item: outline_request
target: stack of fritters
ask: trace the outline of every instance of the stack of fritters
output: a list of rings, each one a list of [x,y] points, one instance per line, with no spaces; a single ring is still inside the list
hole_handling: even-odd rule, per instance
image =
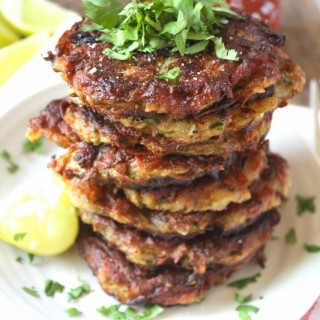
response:
[[[219,60],[210,46],[202,53],[184,56],[164,50],[154,54],[140,53],[125,61],[114,60],[104,55],[103,50],[112,45],[99,41],[99,31],[82,32],[81,27],[91,22],[86,20],[77,23],[60,38],[55,54],[49,53],[48,58],[69,85],[68,97],[51,102],[40,114],[29,122],[28,137],[32,140],[45,136],[68,149],[64,155],[51,161],[49,166],[65,180],[82,222],[78,245],[80,253],[94,271],[103,289],[124,303],[157,303],[165,305],[186,304],[198,301],[212,285],[223,283],[231,273],[256,258],[261,265],[264,261],[263,249],[279,219],[278,206],[288,193],[289,183],[287,162],[279,156],[269,152],[265,138],[270,127],[273,111],[302,89],[304,79],[302,71],[280,49],[284,42],[284,36],[269,29],[262,23],[246,15],[243,19],[233,19],[220,32],[226,48],[233,48],[239,53],[239,61]],[[167,81],[157,77],[175,67],[179,67],[180,75],[178,81]]]

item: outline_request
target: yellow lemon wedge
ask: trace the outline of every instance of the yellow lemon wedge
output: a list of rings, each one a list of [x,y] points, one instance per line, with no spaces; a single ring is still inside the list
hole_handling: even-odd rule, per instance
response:
[[[48,34],[44,33],[39,33],[34,35],[18,41],[5,47],[0,49],[0,70],[1,68],[0,77],[0,86],[4,84],[14,73],[36,54],[41,48],[44,44],[49,38]]]
[[[2,14],[10,25],[23,35],[30,35],[41,31],[45,31],[49,33],[53,33],[59,24],[63,22],[67,18],[71,11],[65,9],[58,5],[46,0],[1,0],[0,2]]]
[[[19,36],[18,35],[6,22],[2,16],[0,11],[0,48],[7,45],[19,40]]]
[[[40,183],[36,184],[32,182],[24,183],[20,185],[9,194],[1,204],[0,221],[0,238],[5,241],[30,253],[46,256],[56,255],[62,253],[74,244],[76,238],[78,233],[79,225],[76,208],[72,206],[68,195],[64,188],[63,182],[54,176],[49,176]]]

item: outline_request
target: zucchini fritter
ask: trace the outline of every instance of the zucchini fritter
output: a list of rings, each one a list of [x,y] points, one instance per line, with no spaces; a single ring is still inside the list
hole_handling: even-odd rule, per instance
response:
[[[82,210],[96,213],[111,218],[116,221],[146,232],[163,237],[170,238],[178,236],[183,237],[192,237],[207,230],[212,230],[217,235],[226,235],[232,232],[238,228],[243,228],[251,224],[264,212],[279,206],[282,199],[287,197],[290,184],[288,174],[288,166],[285,160],[279,156],[271,154],[268,158],[268,168],[262,172],[261,178],[250,186],[251,199],[245,202],[239,204],[231,203],[225,210],[217,212],[208,211],[204,212],[194,212],[186,214],[184,212],[174,213],[163,211],[154,211],[138,208],[131,204],[124,195],[121,190],[108,186],[103,186],[91,185],[87,182],[73,180],[72,183],[66,182],[71,190],[70,194],[74,205]]]
[[[255,180],[259,178],[261,173],[267,167],[267,157],[264,148],[246,152],[242,161],[238,161],[234,167],[226,171],[222,171],[218,178],[208,176],[195,180],[191,184],[184,186],[178,186],[174,185],[166,187],[152,188],[134,189],[124,188],[125,194],[129,201],[133,203],[136,207],[175,212],[183,212],[188,213],[194,211],[208,211],[206,210],[218,211],[223,210],[232,202],[240,203],[249,199],[251,195],[249,187]]]
[[[99,41],[100,32],[96,31],[84,32],[79,29],[88,23],[87,19],[77,23],[60,38],[56,47],[56,54],[50,54],[48,59],[52,61],[54,70],[61,73],[63,79],[68,82],[72,90],[71,97],[76,96],[77,101],[81,100],[82,104],[104,109],[115,108],[124,112],[134,109],[137,115],[144,115],[149,112],[164,113],[173,118],[183,118],[189,115],[197,115],[209,108],[213,110],[217,109],[223,105],[229,105],[233,103],[243,104],[249,97],[257,93],[263,93],[265,89],[274,84],[280,79],[280,73],[277,67],[280,51],[285,39],[284,35],[271,30],[260,21],[250,16],[244,16],[244,19],[232,18],[228,24],[222,28],[220,34],[226,47],[235,49],[240,56],[240,61],[228,61],[217,58],[213,46],[209,45],[206,50],[198,54],[182,56],[178,53],[168,54],[167,50],[159,51],[158,54],[137,53],[132,59],[121,61],[110,58],[103,54],[104,49],[109,48],[111,44]],[[179,82],[175,83],[160,80],[156,76],[174,67],[178,67],[180,71]]]
[[[125,258],[120,252],[109,247],[106,241],[102,240],[97,234],[89,233],[82,228],[77,243],[78,249],[80,254],[87,262],[97,277],[102,289],[107,293],[117,298],[121,303],[128,304],[139,304],[152,303],[164,305],[182,305],[194,303],[201,300],[209,289],[214,285],[223,284],[232,273],[255,258],[257,258],[259,263],[263,263],[264,257],[262,248],[237,265],[231,265],[223,267],[217,266],[209,270],[203,274],[197,274],[189,270],[168,266],[161,267],[156,270],[147,270],[129,262]]]
[[[108,243],[109,245],[123,253],[128,261],[147,268],[154,268],[166,264],[173,264],[180,265],[185,269],[192,269],[197,273],[203,274],[209,268],[215,265],[225,266],[238,264],[245,260],[265,244],[272,234],[273,228],[279,221],[279,214],[275,211],[269,211],[261,216],[255,223],[245,230],[238,228],[235,234],[224,237],[214,237],[214,233],[210,231],[191,239],[183,240],[178,238],[166,239],[154,237],[126,226],[122,226],[114,222],[110,219],[97,215],[80,214],[81,220],[85,223],[93,225],[93,230],[100,233]]]

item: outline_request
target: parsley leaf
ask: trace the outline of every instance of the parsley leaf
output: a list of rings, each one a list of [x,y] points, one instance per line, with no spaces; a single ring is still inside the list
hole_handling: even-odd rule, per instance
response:
[[[22,147],[22,152],[26,154],[29,153],[36,152],[40,153],[43,147],[44,138],[43,137],[36,140],[37,141],[32,142],[27,139],[24,140]]]
[[[178,81],[179,79],[180,73],[180,69],[178,67],[174,67],[165,73],[159,74],[161,75],[156,76],[156,78],[168,81]]]
[[[198,53],[206,49],[211,41],[214,45],[217,58],[228,60],[238,60],[237,52],[232,49],[227,49],[221,38],[217,36],[221,27],[227,23],[229,17],[240,17],[237,13],[233,12],[225,0],[156,0],[152,1],[134,0],[121,9],[121,4],[114,0],[84,0],[84,15],[90,18],[94,24],[90,26],[84,26],[83,30],[98,30],[102,33],[100,40],[111,43],[114,47],[105,49],[103,53],[113,59],[124,60],[128,59],[136,52],[152,53],[162,49],[167,48],[173,52],[178,52],[182,55]]]
[[[19,263],[23,263],[23,258],[20,256],[18,256],[15,260]]]
[[[22,233],[17,233],[15,234],[13,240],[19,242],[17,241],[22,241],[25,237],[27,234],[26,232]]]
[[[72,301],[70,300],[75,300],[86,294],[88,294],[92,292],[92,290],[89,284],[88,284],[85,283],[75,288],[71,289],[70,290],[68,293],[68,302]]]
[[[34,287],[30,288],[26,287],[21,288],[27,293],[32,296],[38,298],[41,296],[39,294]]]
[[[228,284],[229,287],[238,288],[236,289],[241,289],[245,288],[248,284],[253,283],[255,283],[257,280],[261,275],[262,274],[258,273],[250,277],[237,280]]]
[[[302,196],[300,195],[296,195],[297,207],[297,212],[300,217],[303,213],[308,212],[315,213],[316,209],[315,202],[315,196],[307,197]]]
[[[68,316],[72,317],[76,317],[82,315],[82,312],[76,308],[70,308],[65,311],[68,315]]]
[[[28,256],[29,264],[33,264],[32,263],[34,259],[34,254],[30,253],[28,253]]]
[[[56,292],[63,292],[63,291],[65,287],[61,284],[58,282],[51,280],[46,280],[45,283],[45,287],[44,291],[47,297],[52,297],[54,296]]]
[[[238,303],[242,304],[250,302],[252,299],[252,294],[245,296],[244,296],[240,294],[236,293],[235,295],[235,299]]]
[[[120,304],[116,304],[108,307],[103,306],[97,309],[98,312],[104,316],[107,317],[112,320],[149,320],[153,319],[158,315],[163,312],[164,309],[158,305],[145,305],[140,313],[140,315],[137,309],[130,307],[127,308],[123,310],[120,310],[121,306]]]
[[[239,316],[241,320],[251,320],[251,315],[250,317],[249,313],[258,313],[259,309],[259,308],[256,307],[251,305],[246,305],[242,304],[244,305],[239,305],[236,309],[236,311],[238,311]]]
[[[15,163],[13,161],[11,157],[11,156],[8,151],[4,150],[0,154],[2,158],[7,162],[9,166],[7,167],[7,171],[10,173],[14,174],[19,168],[19,166]]]
[[[83,0],[84,14],[86,16],[100,25],[105,28],[109,29],[113,28],[116,24],[118,20],[118,14],[121,10],[123,8],[123,4],[116,0]]]
[[[293,244],[297,242],[297,238],[296,233],[294,228],[291,228],[288,232],[285,237],[287,243],[289,244]]]
[[[305,243],[304,246],[305,250],[310,253],[316,253],[320,252],[320,246],[316,245],[309,244]]]

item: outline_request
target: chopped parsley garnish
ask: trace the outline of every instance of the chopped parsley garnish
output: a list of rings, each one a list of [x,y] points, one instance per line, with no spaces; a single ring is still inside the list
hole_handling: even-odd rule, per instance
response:
[[[46,280],[45,283],[45,287],[44,291],[47,297],[52,297],[54,296],[56,292],[63,292],[63,291],[65,287],[61,284],[58,282],[51,280]]]
[[[246,287],[248,285],[252,283],[255,283],[257,280],[261,275],[262,274],[258,273],[250,277],[237,280],[228,284],[229,287],[237,288],[238,289],[242,289]]]
[[[22,241],[25,237],[27,234],[26,232],[22,233],[17,233],[15,234],[13,240],[19,242],[17,241]]]
[[[39,294],[34,287],[30,288],[26,287],[21,288],[27,293],[32,296],[38,298],[41,296]]]
[[[244,296],[240,294],[236,293],[235,296],[235,301],[236,301],[241,304],[247,303],[251,301],[252,299],[252,294],[245,296]]]
[[[165,73],[159,74],[161,75],[156,76],[156,78],[168,81],[178,81],[179,79],[180,73],[180,69],[178,67],[174,67]]]
[[[18,263],[23,263],[23,258],[19,256],[15,259]]]
[[[25,139],[22,145],[22,152],[26,154],[28,153],[37,152],[41,152],[42,148],[43,148],[43,144],[44,138],[42,137],[38,139],[37,140],[33,142],[29,141],[31,140]]]
[[[287,243],[289,244],[293,244],[297,242],[297,238],[296,233],[294,228],[291,228],[288,232],[285,237]]]
[[[206,49],[211,41],[214,45],[216,54],[218,58],[226,60],[238,60],[237,52],[233,49],[226,49],[221,37],[219,37],[220,28],[227,24],[230,17],[240,17],[237,13],[233,12],[225,0],[158,0],[150,1],[134,0],[123,7],[115,0],[83,0],[84,15],[92,20],[93,24],[83,27],[82,31],[99,30],[103,33],[99,40],[111,43],[114,47],[105,49],[103,53],[112,58],[119,60],[126,60],[137,52],[152,53],[165,48],[182,55],[198,53]]]
[[[296,195],[297,207],[297,214],[300,215],[301,215],[306,212],[315,213],[316,209],[315,202],[315,196],[307,197],[299,195]]]
[[[76,317],[82,315],[82,312],[76,308],[70,308],[65,311],[68,315],[68,316],[72,317]]]
[[[29,253],[28,252],[28,256],[29,264],[32,264],[33,261],[35,256],[33,255],[35,254]]]
[[[158,315],[163,312],[164,309],[161,306],[157,305],[145,305],[141,311],[140,313],[137,309],[131,307],[121,310],[119,309],[122,307],[120,304],[116,304],[109,307],[105,307],[103,306],[97,309],[98,312],[104,316],[111,320],[116,320],[120,319],[123,320],[149,320],[153,319]]]
[[[304,246],[304,248],[307,252],[312,253],[319,253],[320,251],[320,246],[316,245],[310,244],[305,243]]]
[[[11,156],[8,151],[4,150],[1,153],[1,157],[7,162],[9,166],[7,167],[7,171],[13,174],[19,169],[19,166],[15,163],[13,161],[11,157]]]
[[[272,241],[276,241],[280,239],[280,237],[278,236],[272,235],[274,236],[271,236],[270,240]]]
[[[239,305],[236,309],[237,312],[238,310],[238,314],[241,320],[251,320],[250,312],[251,313],[258,313],[259,309],[260,308],[254,307],[256,306],[241,304],[243,305]]]
[[[70,300],[75,300],[86,294],[88,294],[92,292],[92,290],[89,284],[88,284],[85,283],[75,288],[71,289],[70,290],[68,293],[68,302],[72,301]]]

